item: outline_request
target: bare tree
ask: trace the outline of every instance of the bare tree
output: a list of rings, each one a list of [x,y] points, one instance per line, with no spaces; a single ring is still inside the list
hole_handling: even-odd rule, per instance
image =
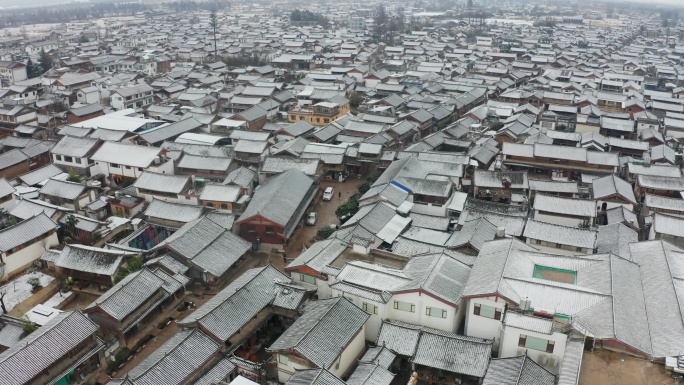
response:
[[[218,24],[217,18],[216,9],[215,9],[211,11],[210,18],[210,24],[213,29],[213,33],[214,47],[215,48],[214,55],[214,59],[215,61],[218,56],[217,55],[217,48],[216,31]]]

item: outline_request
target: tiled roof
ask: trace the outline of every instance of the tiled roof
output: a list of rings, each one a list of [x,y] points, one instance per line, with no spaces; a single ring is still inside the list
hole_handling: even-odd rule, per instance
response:
[[[30,383],[33,379],[58,361],[64,359],[68,353],[94,334],[98,330],[98,326],[81,313],[76,311],[61,313],[44,325],[7,350],[0,354],[0,382],[4,385],[22,385]]]
[[[291,325],[267,350],[273,352],[288,350],[294,350],[311,362],[322,368],[330,368],[341,353],[341,348],[346,347],[359,332],[365,324],[369,315],[345,298],[341,297],[334,299],[322,300],[310,302],[305,309],[305,313]]]
[[[232,336],[267,305],[272,302],[276,294],[274,289],[277,281],[285,283],[291,282],[290,278],[286,276],[270,265],[264,267],[251,269],[243,274],[183,320],[179,321],[180,325],[188,326],[197,324],[202,326],[202,328],[218,338],[225,341]]]

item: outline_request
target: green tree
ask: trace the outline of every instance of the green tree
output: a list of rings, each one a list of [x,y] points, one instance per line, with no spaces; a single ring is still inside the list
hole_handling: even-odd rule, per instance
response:
[[[24,335],[28,335],[35,331],[37,328],[37,326],[27,318],[25,317],[20,319],[22,329],[24,333]]]
[[[27,62],[27,75],[29,79],[39,77],[43,74],[42,73],[41,66],[33,62],[31,58],[29,58]]]
[[[77,232],[77,228],[76,227],[80,220],[73,215],[68,215],[65,220],[66,224],[66,229],[70,236],[71,240],[75,240]]]
[[[347,219],[354,215],[358,211],[359,207],[357,202],[351,200],[344,203],[337,208],[335,212],[336,216],[341,219],[342,218]]]
[[[86,43],[90,41],[87,36],[83,35],[81,35],[79,39],[79,43]]]
[[[218,24],[218,23],[216,11],[215,9],[211,11],[210,18],[210,24],[213,30],[213,34],[214,46],[215,50],[214,51],[214,57],[217,58],[217,46],[216,31]]]
[[[364,101],[364,97],[360,93],[354,92],[349,97],[350,106],[356,108]]]
[[[39,64],[43,74],[51,69],[53,65],[53,61],[52,56],[43,49],[42,49],[40,53],[39,60]]]
[[[329,226],[326,226],[319,228],[317,232],[317,236],[322,239],[326,239],[335,232],[335,231],[336,230]]]
[[[360,194],[364,194],[368,191],[369,191],[371,187],[371,183],[369,182],[365,182],[358,186],[358,191]]]
[[[78,183],[81,183],[82,181],[81,177],[72,169],[74,168],[69,168],[68,173],[67,181]]]

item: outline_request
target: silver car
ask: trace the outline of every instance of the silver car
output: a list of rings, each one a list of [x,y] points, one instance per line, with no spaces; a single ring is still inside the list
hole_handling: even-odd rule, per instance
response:
[[[313,212],[312,212],[307,215],[307,217],[305,223],[310,226],[314,226],[317,220],[317,213]]]

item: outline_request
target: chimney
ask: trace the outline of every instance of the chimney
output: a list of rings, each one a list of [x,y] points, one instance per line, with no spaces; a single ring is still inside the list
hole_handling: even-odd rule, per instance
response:
[[[496,231],[496,238],[504,238],[505,236],[505,228],[503,227],[498,227]]]

